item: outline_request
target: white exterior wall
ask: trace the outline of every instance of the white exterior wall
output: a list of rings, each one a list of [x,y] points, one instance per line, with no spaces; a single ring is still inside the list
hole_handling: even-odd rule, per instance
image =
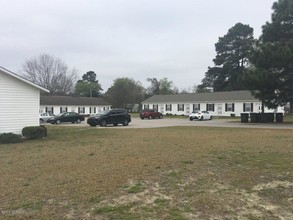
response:
[[[23,128],[27,126],[39,126],[39,112],[40,94],[40,90],[26,83],[21,81],[1,72],[0,73],[0,133],[6,133],[10,132],[18,134],[21,134]]]
[[[158,111],[165,115],[167,114],[178,115],[189,115],[193,110],[193,104],[200,104],[200,110],[207,110],[206,107],[207,102],[204,103],[202,102],[200,103],[143,103],[142,108],[143,106],[144,109],[145,105],[149,105],[149,109],[153,109],[153,105],[158,105]],[[208,111],[214,116],[231,116],[231,114],[235,114],[235,116],[240,116],[241,113],[243,113],[243,102],[228,102],[224,103],[220,102],[208,102],[210,104],[214,104],[214,111]],[[249,101],[248,101],[244,103],[253,103],[253,112],[257,113],[261,112],[261,102]],[[284,113],[284,108],[279,106],[276,110],[265,107],[265,112],[269,113],[270,112],[279,112]],[[232,111],[225,111],[225,104],[227,103],[234,103],[234,112]],[[184,104],[184,111],[178,111],[178,104]],[[166,111],[166,104],[171,105],[172,110],[170,111]],[[251,112],[246,112],[249,113]]]

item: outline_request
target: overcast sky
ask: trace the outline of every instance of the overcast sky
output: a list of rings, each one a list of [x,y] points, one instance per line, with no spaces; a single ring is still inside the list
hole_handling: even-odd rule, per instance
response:
[[[238,22],[250,25],[254,30],[254,35],[257,39],[261,33],[261,27],[267,21],[271,21],[272,5],[276,0],[51,0],[47,1],[35,0],[0,0],[1,9],[0,18],[0,65],[18,74],[26,60],[44,53],[60,58],[71,68],[79,69],[79,78],[88,71],[94,71],[105,92],[113,83],[114,79],[121,77],[128,77],[141,82],[146,87],[150,85],[145,78],[155,78],[160,79],[165,77],[172,81],[180,89],[190,88],[195,84],[200,84],[208,67],[213,65],[212,61],[216,54],[214,45],[220,37],[226,34],[228,30]]]

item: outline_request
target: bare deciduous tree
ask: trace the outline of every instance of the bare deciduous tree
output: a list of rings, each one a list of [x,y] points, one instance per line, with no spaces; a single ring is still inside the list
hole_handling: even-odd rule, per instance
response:
[[[55,58],[47,54],[43,54],[39,56],[26,61],[21,68],[23,69],[21,73],[23,77],[49,90],[51,94],[58,94],[62,95],[67,94],[73,91],[77,76],[77,70],[75,69],[70,70],[66,64],[59,58]]]
[[[174,94],[178,93],[178,89],[173,86],[173,82],[168,80],[169,79],[165,78],[158,80],[155,78],[147,78],[147,81],[151,83],[151,86],[147,88],[149,95],[157,95]]]

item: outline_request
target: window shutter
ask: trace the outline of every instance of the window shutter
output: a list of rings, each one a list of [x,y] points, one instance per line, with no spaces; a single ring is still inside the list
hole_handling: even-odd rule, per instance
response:
[[[198,110],[200,110],[200,104],[198,104]]]
[[[45,112],[48,112],[48,107],[45,107]]]
[[[235,105],[236,104],[232,103],[232,112],[236,111],[235,110]]]
[[[60,107],[60,113],[62,113],[62,107]]]
[[[83,112],[85,115],[85,107],[83,107]]]
[[[206,104],[206,111],[208,111],[208,104]]]
[[[245,112],[245,103],[243,103],[243,112]]]
[[[80,113],[80,107],[78,107],[78,113]]]
[[[214,104],[212,104],[212,111],[214,111]]]
[[[227,112],[227,105],[229,104],[225,103],[225,112]]]
[[[251,103],[251,112],[253,112],[253,103]]]
[[[68,107],[66,107],[66,112],[68,112]]]

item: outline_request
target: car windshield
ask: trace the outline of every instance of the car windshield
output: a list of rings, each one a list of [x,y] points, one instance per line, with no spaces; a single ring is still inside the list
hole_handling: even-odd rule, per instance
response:
[[[149,109],[146,109],[142,110],[142,112],[153,112],[155,110]]]
[[[97,114],[100,115],[104,115],[108,114],[111,110],[107,110],[103,111]]]
[[[200,113],[200,111],[194,111],[191,113]]]

